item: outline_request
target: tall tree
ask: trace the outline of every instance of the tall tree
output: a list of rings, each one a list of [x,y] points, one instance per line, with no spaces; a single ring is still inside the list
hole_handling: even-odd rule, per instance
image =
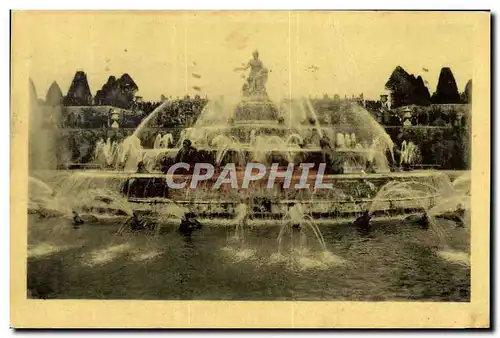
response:
[[[64,104],[68,106],[86,106],[92,104],[92,96],[85,72],[81,71],[77,71],[74,77],[70,87],[66,96],[64,99]]]
[[[391,106],[395,108],[408,105],[428,105],[430,102],[430,94],[421,76],[416,77],[412,74],[410,74],[404,70],[401,66],[397,66],[389,78],[384,87],[391,92]]]
[[[138,90],[138,88],[136,84],[130,76],[126,73],[117,79],[113,76],[110,76],[107,81],[103,86],[96,94],[95,100],[95,104],[100,105],[108,105],[126,109],[130,107],[134,101],[135,95]]]
[[[413,93],[412,98],[413,104],[420,105],[422,106],[429,105],[431,101],[431,97],[428,89],[425,85],[423,80],[421,76],[419,76],[413,81]]]
[[[391,92],[391,106],[395,108],[408,104],[410,97],[410,84],[408,79],[409,75],[401,66],[397,66],[389,78],[384,87]]]
[[[432,102],[436,104],[453,104],[460,103],[460,96],[454,76],[450,68],[448,67],[443,67],[441,70],[436,90],[432,97]]]
[[[128,108],[134,103],[135,95],[138,91],[138,87],[134,81],[128,73],[124,73],[118,80],[119,84],[119,94],[120,100],[119,104],[124,108]]]
[[[461,99],[462,103],[471,103],[472,101],[472,81],[473,80],[469,79],[464,89],[464,91],[461,95]]]
[[[110,93],[116,81],[116,77],[114,76],[109,76],[107,82],[103,85],[101,89],[97,91],[95,96],[94,101],[96,105],[113,105],[111,101],[112,101],[110,97]]]

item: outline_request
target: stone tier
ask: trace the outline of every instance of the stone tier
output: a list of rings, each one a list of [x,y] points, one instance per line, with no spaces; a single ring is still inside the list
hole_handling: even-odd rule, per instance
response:
[[[277,179],[272,189],[268,189],[266,179],[250,183],[249,189],[232,189],[229,185],[213,190],[213,185],[217,176],[210,180],[202,182],[194,189],[189,188],[191,175],[176,175],[171,178],[176,182],[186,182],[186,189],[171,189],[167,187],[165,174],[131,174],[115,172],[86,172],[81,179],[92,180],[92,186],[99,186],[116,189],[133,204],[135,208],[148,212],[157,209],[172,202],[193,209],[202,217],[229,218],[233,217],[236,206],[240,203],[248,204],[252,217],[266,219],[278,219],[284,215],[289,207],[299,202],[309,206],[309,212],[316,218],[346,217],[374,207],[373,212],[379,215],[392,215],[403,214],[410,210],[423,210],[433,206],[445,190],[440,189],[446,175],[436,172],[422,172],[379,174],[357,174],[327,175],[323,177],[323,183],[332,183],[334,189],[324,189],[314,190],[315,175],[311,175],[309,189],[295,189],[295,183],[299,181],[300,174],[295,175],[289,188],[283,187],[283,180]],[[405,182],[422,183],[419,194],[409,194],[405,196],[393,196],[383,199],[378,199],[374,205],[375,198],[382,187],[389,182]],[[242,179],[240,172],[237,179],[241,186]]]
[[[279,111],[275,104],[271,100],[267,99],[268,100],[248,100],[240,102],[236,107],[234,113],[234,123],[241,123],[241,121],[255,120],[267,120],[280,121]]]

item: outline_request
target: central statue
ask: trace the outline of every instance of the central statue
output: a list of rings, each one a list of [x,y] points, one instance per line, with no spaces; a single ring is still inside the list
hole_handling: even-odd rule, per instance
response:
[[[259,58],[259,54],[257,50],[253,52],[253,58],[249,61],[245,67],[241,67],[235,68],[235,71],[246,70],[250,68],[250,72],[244,85],[242,89],[244,97],[258,97],[267,96],[265,85],[267,81],[268,71],[264,66],[262,62]]]

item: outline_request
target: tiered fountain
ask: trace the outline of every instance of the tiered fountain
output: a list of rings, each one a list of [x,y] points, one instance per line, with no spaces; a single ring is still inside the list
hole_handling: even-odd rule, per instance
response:
[[[392,159],[392,141],[382,128],[364,108],[350,103],[344,105],[339,113],[340,117],[334,126],[320,126],[314,109],[307,99],[286,99],[278,106],[269,97],[266,91],[267,70],[258,62],[245,83],[241,101],[235,105],[213,100],[207,104],[193,127],[183,130],[175,148],[157,147],[158,140],[146,140],[144,132],[168,103],[163,103],[140,124],[134,133],[121,144],[114,158],[121,170],[78,171],[65,181],[64,189],[68,191],[105,188],[118,192],[132,204],[133,208],[146,211],[154,209],[159,203],[174,203],[189,207],[201,217],[219,224],[234,216],[236,207],[242,203],[248,204],[250,216],[254,222],[275,221],[282,218],[292,206],[299,202],[305,207],[315,222],[327,222],[371,210],[373,215],[392,216],[414,210],[428,209],[450,184],[448,177],[440,172],[391,172],[389,163]],[[186,189],[170,189],[167,184],[167,171],[175,162],[180,146],[188,139],[197,150],[197,162],[211,163],[217,171],[229,163],[234,163],[238,178],[242,176],[247,163],[260,163],[269,168],[276,163],[283,171],[293,162],[296,169],[299,163],[314,163],[315,167],[308,172],[314,181],[320,163],[325,162],[325,153],[330,154],[341,167],[334,170],[328,165],[322,182],[332,184],[334,189],[314,189],[313,183],[307,189],[284,188],[283,179],[277,178],[273,189],[266,189],[267,180],[256,181],[249,189],[213,188],[217,176],[202,182],[194,189],[189,188],[190,174],[182,173],[173,174],[173,181],[187,181]],[[404,187],[411,187],[411,192],[402,194],[399,188],[391,195],[389,187],[400,182],[407,182]],[[291,182],[298,181],[301,173],[296,171]],[[377,198],[377,203],[372,203],[380,190],[383,194]],[[144,168],[138,171],[138,162],[144,163]]]

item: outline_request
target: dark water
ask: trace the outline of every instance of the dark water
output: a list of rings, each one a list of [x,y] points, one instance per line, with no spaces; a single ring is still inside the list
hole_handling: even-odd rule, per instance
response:
[[[85,225],[75,230],[67,220],[40,220],[30,215],[29,228],[28,289],[32,297],[42,298],[87,299],[261,300],[420,300],[469,301],[470,271],[466,265],[442,259],[438,254],[444,242],[449,249],[469,252],[469,233],[465,230],[455,228],[453,224],[443,222],[444,237],[439,237],[433,232],[394,222],[379,225],[370,236],[361,236],[352,229],[341,226],[320,227],[330,254],[323,253],[313,236],[307,236],[307,243],[301,245],[299,234],[287,233],[279,256],[277,239],[279,227],[247,229],[244,243],[232,240],[234,229],[223,227],[206,227],[188,236],[181,235],[174,228],[166,229],[156,237],[139,232],[115,235],[119,225]]]

